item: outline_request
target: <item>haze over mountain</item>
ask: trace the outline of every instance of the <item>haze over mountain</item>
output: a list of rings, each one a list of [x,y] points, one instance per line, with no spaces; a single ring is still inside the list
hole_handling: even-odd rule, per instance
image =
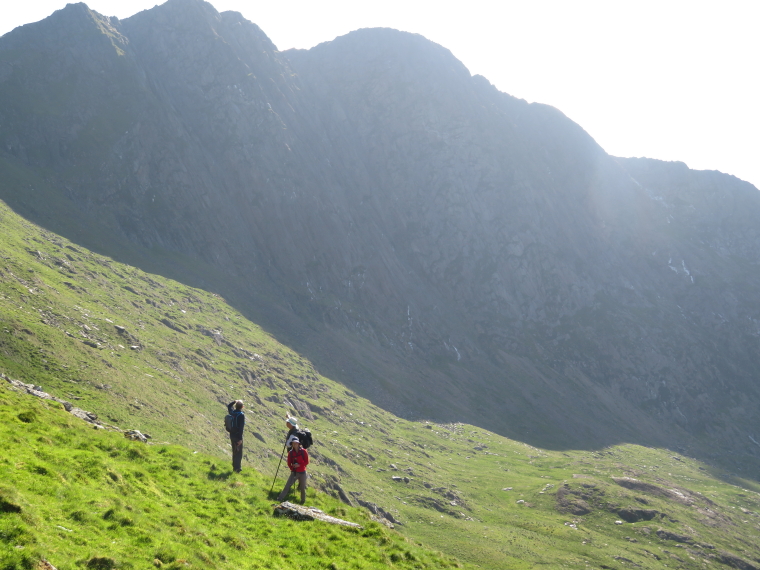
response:
[[[684,164],[610,157],[583,129],[550,106],[526,103],[498,91],[484,77],[474,76],[444,48],[416,35],[385,29],[363,29],[306,51],[279,52],[257,25],[198,0],[173,0],[122,21],[95,14],[83,4],[69,5],[42,22],[18,28],[0,40],[0,197],[23,215],[86,246],[215,291],[317,363],[321,369],[387,408],[405,416],[467,421],[524,441],[551,447],[594,446],[623,441],[670,446],[738,467],[758,466],[760,439],[757,353],[760,336],[760,194],[752,185],[722,173],[691,171]]]

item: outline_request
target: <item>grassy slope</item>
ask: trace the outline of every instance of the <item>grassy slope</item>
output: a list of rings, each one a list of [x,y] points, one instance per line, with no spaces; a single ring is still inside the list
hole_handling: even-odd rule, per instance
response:
[[[450,559],[415,545],[368,518],[366,512],[350,508],[323,494],[309,493],[309,503],[329,513],[358,521],[366,527],[362,530],[272,517],[264,478],[252,470],[232,477],[220,468],[218,458],[197,454],[179,446],[142,444],[124,439],[119,433],[89,430],[87,424],[65,412],[59,404],[42,401],[9,391],[4,385],[0,390],[0,450],[0,568],[29,568],[44,557],[60,570],[81,567],[109,570],[113,568],[378,568],[441,568],[457,564]]]
[[[316,435],[312,471],[315,485],[334,492],[338,484],[354,502],[375,503],[403,522],[400,532],[464,560],[493,568],[529,568],[537,565],[623,568],[627,559],[643,567],[701,567],[707,560],[719,562],[721,549],[760,565],[758,516],[741,511],[760,512],[757,481],[731,479],[728,475],[669,452],[628,445],[595,452],[547,452],[466,425],[438,425],[401,421],[319,374],[309,362],[277,342],[214,295],[154,276],[89,252],[20,219],[3,205],[0,213],[0,370],[15,378],[40,385],[48,391],[98,415],[105,422],[149,432],[156,441],[167,441],[218,457],[228,455],[228,442],[222,427],[223,404],[240,395],[248,402],[247,464],[273,476],[281,449],[284,415],[313,416],[305,423]],[[624,489],[609,478],[628,475],[664,488],[682,488],[684,497]],[[567,483],[570,500],[584,500],[589,512],[581,517],[558,509],[557,490]],[[658,511],[654,520],[615,525],[625,506]],[[673,535],[692,536],[688,549],[678,548]],[[392,476],[408,477],[409,483],[391,481]]]

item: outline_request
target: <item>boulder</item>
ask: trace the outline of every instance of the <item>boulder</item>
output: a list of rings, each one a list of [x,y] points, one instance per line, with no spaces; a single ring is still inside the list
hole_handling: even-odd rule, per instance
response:
[[[310,521],[317,520],[331,524],[350,527],[360,529],[364,528],[361,525],[341,519],[327,515],[322,511],[313,507],[307,507],[291,503],[286,501],[275,506],[274,511],[274,516],[285,516],[294,520],[301,521]]]
[[[631,507],[627,508],[618,509],[617,512],[621,518],[630,523],[641,521],[648,521],[653,519],[659,515],[661,515],[661,513],[653,509],[642,509]]]
[[[138,430],[128,430],[124,432],[125,438],[135,441],[140,441],[147,444],[148,438]]]

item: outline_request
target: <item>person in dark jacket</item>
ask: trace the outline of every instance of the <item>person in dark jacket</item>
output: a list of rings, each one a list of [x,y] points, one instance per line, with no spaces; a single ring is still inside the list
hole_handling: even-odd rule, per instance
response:
[[[288,429],[286,436],[286,443],[285,445],[288,452],[291,448],[291,443],[293,439],[297,437],[298,427],[297,423],[297,419],[291,416],[286,419],[286,426]]]
[[[295,436],[291,441],[291,449],[288,454],[287,463],[291,471],[290,475],[283,490],[278,497],[278,501],[282,501],[287,497],[294,482],[298,481],[298,488],[300,492],[301,500],[301,504],[305,503],[307,480],[306,468],[309,462],[309,455],[306,449],[301,448],[299,439]]]
[[[241,472],[241,466],[243,451],[243,437],[245,422],[245,415],[243,411],[244,403],[240,400],[236,400],[228,404],[228,413],[234,418],[232,430],[230,432],[230,436],[232,451],[232,461],[233,471],[237,473]]]

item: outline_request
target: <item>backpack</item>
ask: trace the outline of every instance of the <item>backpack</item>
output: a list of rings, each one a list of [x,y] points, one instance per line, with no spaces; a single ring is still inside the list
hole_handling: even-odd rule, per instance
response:
[[[307,449],[313,444],[313,441],[311,433],[307,428],[303,428],[296,431],[294,435],[298,437],[300,444],[302,448]]]
[[[231,413],[229,413],[224,417],[224,423],[226,431],[231,433],[236,427],[237,419],[243,412],[236,410]]]

